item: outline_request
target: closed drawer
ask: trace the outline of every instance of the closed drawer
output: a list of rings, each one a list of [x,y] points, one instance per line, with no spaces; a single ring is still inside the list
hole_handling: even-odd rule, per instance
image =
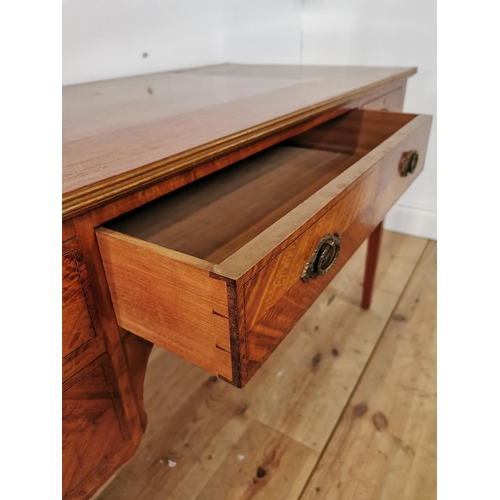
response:
[[[88,490],[93,488],[95,480],[91,475],[100,464],[109,460],[116,451],[129,436],[122,431],[123,410],[109,356],[104,354],[63,384],[62,405],[62,438],[63,498],[88,498]],[[86,483],[90,478],[90,486]]]
[[[62,264],[62,353],[63,357],[67,356],[96,336],[96,332],[92,310],[92,299],[89,287],[86,269],[81,256],[81,251],[77,240],[73,239],[63,245]]]
[[[300,135],[285,144],[279,145],[191,184],[97,229],[97,236],[117,320],[120,326],[165,348],[241,387],[248,381],[420,172],[423,166],[432,117],[362,110],[355,110]]]
[[[94,360],[106,350],[96,311],[95,302],[81,248],[78,239],[74,237],[62,245],[62,371],[63,381],[68,379],[88,364]]]

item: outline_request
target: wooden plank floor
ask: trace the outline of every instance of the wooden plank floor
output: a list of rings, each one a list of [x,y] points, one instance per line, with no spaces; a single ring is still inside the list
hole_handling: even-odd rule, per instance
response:
[[[359,308],[366,246],[361,247],[263,367],[244,389],[240,390],[212,377],[202,370],[160,349],[153,350],[146,380],[145,397],[149,425],[137,454],[125,464],[94,498],[101,500],[149,500],[164,499],[187,500],[257,499],[276,500],[314,499],[393,500],[433,500],[436,495],[436,242],[385,231],[383,237],[372,308],[368,312]]]

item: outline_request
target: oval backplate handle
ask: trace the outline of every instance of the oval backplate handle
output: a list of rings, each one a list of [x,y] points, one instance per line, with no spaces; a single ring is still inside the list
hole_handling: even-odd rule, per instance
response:
[[[337,260],[340,252],[340,236],[337,232],[332,235],[330,234],[325,236],[319,241],[314,250],[310,259],[305,264],[301,276],[302,281],[306,283],[310,280],[329,272]]]
[[[404,152],[401,158],[399,167],[401,176],[404,177],[408,176],[408,174],[412,174],[415,172],[417,165],[419,156],[417,150],[409,150],[411,151]]]

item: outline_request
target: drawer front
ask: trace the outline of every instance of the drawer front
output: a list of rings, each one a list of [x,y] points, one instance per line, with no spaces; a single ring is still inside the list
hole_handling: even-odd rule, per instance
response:
[[[96,336],[96,331],[93,316],[91,310],[91,301],[90,292],[87,280],[87,275],[85,267],[81,258],[80,249],[77,240],[73,240],[63,246],[62,265],[62,353],[63,357],[68,355]]]
[[[120,423],[121,408],[120,401],[108,355],[103,355],[63,385],[62,406],[62,428],[63,438],[62,442],[63,468],[63,498],[75,498],[86,497],[84,481],[91,472],[103,462],[110,459],[112,453],[118,449],[125,440]]]
[[[421,171],[423,166],[427,142],[427,134],[414,134],[391,151],[354,186],[337,197],[332,207],[255,275],[244,284],[245,323],[244,346],[241,350],[242,364],[248,380],[262,364],[310,306],[340,269],[383,218],[388,211]],[[340,252],[337,260],[328,273],[305,283],[301,278],[305,263],[310,260],[314,250],[323,236],[336,233],[340,234]],[[405,177],[400,174],[400,160],[404,152],[414,149],[419,150],[420,157],[415,172]]]
[[[106,349],[98,321],[98,317],[95,307],[95,303],[80,245],[76,237],[63,244],[62,250],[62,369],[63,381],[68,379],[105,352]]]

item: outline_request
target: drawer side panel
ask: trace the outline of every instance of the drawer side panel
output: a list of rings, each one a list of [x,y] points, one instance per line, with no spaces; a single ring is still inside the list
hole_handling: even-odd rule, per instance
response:
[[[204,269],[202,261],[197,262],[200,266],[194,265],[194,259],[108,229],[99,228],[96,232],[109,288],[118,324],[123,328],[168,350],[214,374],[220,375],[232,381],[231,356],[229,348],[229,321],[226,282],[210,277],[208,263]]]

